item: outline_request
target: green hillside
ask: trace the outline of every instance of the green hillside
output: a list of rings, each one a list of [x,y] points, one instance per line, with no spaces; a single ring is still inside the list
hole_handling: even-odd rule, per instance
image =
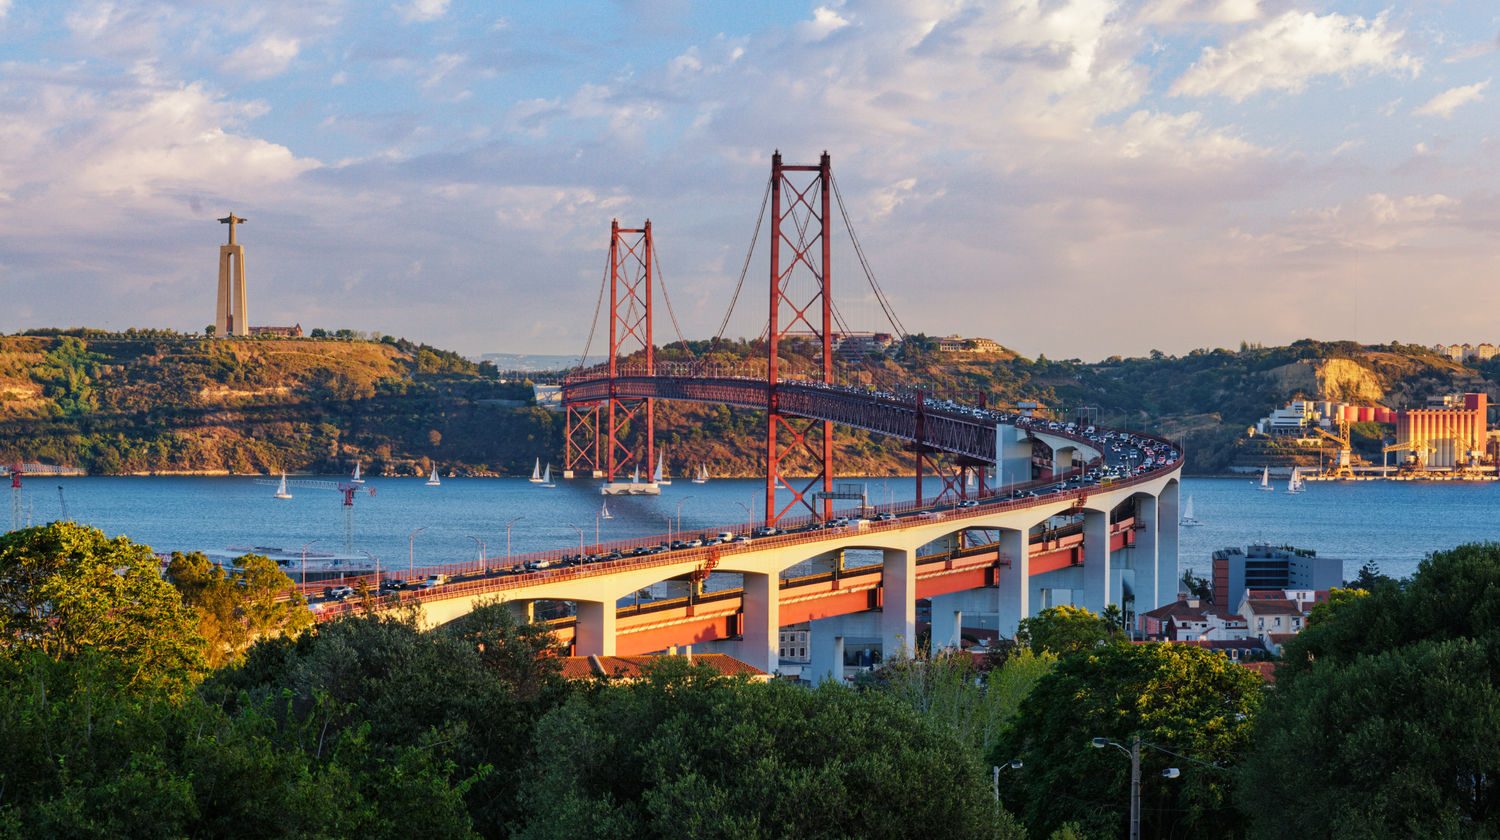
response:
[[[0,338],[0,458],[70,464],[95,473],[340,472],[359,460],[371,474],[419,474],[436,467],[445,473],[522,474],[539,458],[559,465],[563,448],[563,415],[537,407],[528,381],[503,382],[492,364],[472,362],[448,351],[393,338],[213,340],[161,331],[45,331]],[[1147,430],[1184,441],[1192,474],[1217,473],[1238,460],[1258,463],[1282,457],[1261,438],[1245,439],[1245,428],[1287,400],[1301,397],[1394,407],[1419,405],[1430,395],[1477,390],[1496,395],[1500,364],[1462,365],[1417,346],[1299,341],[1287,347],[1198,350],[1184,356],[1113,357],[1099,363],[1024,358],[1012,352],[944,353],[923,336],[915,336],[896,357],[875,356],[839,366],[842,381],[878,387],[918,388],[962,400],[1005,406],[1032,398],[1071,418],[1078,407],[1096,406],[1105,425]],[[714,476],[763,475],[765,415],[721,406],[658,402],[656,433],[671,473],[682,477],[705,464]],[[870,475],[910,472],[911,457],[897,441],[840,429],[834,449],[841,473]],[[662,362],[705,357],[724,364],[753,364],[764,357],[763,344],[741,341],[660,348]],[[783,344],[783,366],[792,371],[816,366],[811,346]],[[1354,431],[1369,453],[1377,452],[1382,428],[1362,423]]]

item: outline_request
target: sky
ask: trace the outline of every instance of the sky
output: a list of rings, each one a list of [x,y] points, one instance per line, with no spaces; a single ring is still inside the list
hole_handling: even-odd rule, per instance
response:
[[[1042,0],[695,3],[677,0],[515,2],[303,0],[297,4],[170,0],[0,1],[0,332],[46,327],[202,329],[213,321],[222,215],[242,215],[251,323],[382,332],[466,353],[581,354],[589,342],[614,218],[630,228],[650,219],[669,313],[657,301],[657,342],[716,335],[749,257],[748,277],[724,333],[753,338],[766,322],[768,222],[756,228],[775,150],[790,164],[815,163],[826,150],[849,221],[836,220],[831,278],[847,329],[889,331],[850,236],[906,331],[991,338],[1026,355],[1085,359],[1317,339],[1415,343],[1500,342],[1500,109],[1500,7],[1489,0]]]

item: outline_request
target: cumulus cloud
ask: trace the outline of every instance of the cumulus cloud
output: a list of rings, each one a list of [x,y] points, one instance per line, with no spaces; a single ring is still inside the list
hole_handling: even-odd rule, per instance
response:
[[[1470,85],[1453,88],[1436,95],[1426,103],[1413,111],[1415,115],[1438,116],[1448,120],[1457,108],[1468,103],[1482,101],[1484,91],[1488,86],[1490,80]]]
[[[299,39],[275,35],[268,35],[234,52],[224,63],[224,70],[232,74],[255,80],[263,80],[283,73],[300,51]]]
[[[415,22],[430,22],[442,18],[448,10],[449,0],[412,0],[412,2],[396,6],[396,11],[403,21],[410,23]]]
[[[1147,22],[1162,24],[1171,23],[1207,23],[1230,24],[1247,22],[1259,19],[1261,15],[1260,0],[1156,0],[1145,6],[1140,17]]]
[[[811,41],[821,40],[833,33],[849,25],[849,21],[839,13],[836,9],[825,6],[815,8],[812,20],[803,22],[800,26],[800,30],[804,38]]]
[[[1417,74],[1421,60],[1398,49],[1404,33],[1388,28],[1383,14],[1371,21],[1337,14],[1320,15],[1292,10],[1220,47],[1205,47],[1198,61],[1171,85],[1171,94],[1179,96],[1222,95],[1238,102],[1264,89],[1300,93],[1312,78],[1327,75],[1350,75],[1358,71]]]

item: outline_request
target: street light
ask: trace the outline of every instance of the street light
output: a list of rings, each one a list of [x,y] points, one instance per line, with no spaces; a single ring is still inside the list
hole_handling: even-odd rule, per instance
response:
[[[668,544],[670,545],[672,537],[672,520],[670,516],[666,514],[657,514],[664,519],[667,525],[667,533],[666,533]]]
[[[321,537],[312,541],[301,547],[302,565],[302,584],[307,584],[306,571],[306,557],[307,549],[312,545],[320,541]]]
[[[517,522],[526,519],[524,515],[515,518],[506,523],[507,544],[506,552],[507,558],[513,556],[511,550],[511,527]]]
[[[1000,771],[1003,769],[1020,769],[1023,765],[1023,760],[1019,758],[1015,758],[1003,764],[993,767],[993,786],[994,798],[997,803],[999,802],[999,785]]]
[[[578,531],[580,551],[579,550],[580,558],[584,553],[584,537],[582,529],[572,523],[564,523]]]
[[[682,498],[677,504],[677,529],[679,536],[682,530],[681,525],[681,507],[684,502],[693,497],[690,495]]]
[[[484,542],[480,539],[471,535],[465,535],[469,538],[474,540],[478,546],[479,556],[479,564],[482,569],[485,563],[485,556],[486,552]]]
[[[1115,741],[1102,737],[1094,737],[1090,744],[1095,748],[1103,748],[1107,746],[1114,746],[1130,757],[1132,770],[1130,810],[1130,840],[1140,840],[1140,812],[1139,799],[1141,786],[1140,765],[1140,748],[1143,743],[1137,734],[1132,739],[1129,748]],[[1172,767],[1161,772],[1164,778],[1175,779],[1181,774],[1178,768]]]
[[[409,575],[414,573],[414,553],[413,549],[415,536],[422,532],[428,526],[424,526],[409,534]]]
[[[741,502],[735,502],[740,506],[747,511],[747,528],[753,530],[754,528],[754,514],[750,507]]]
[[[379,559],[367,551],[362,550],[359,552],[364,554],[371,559],[375,567],[375,580],[378,591],[378,589],[380,582]]]

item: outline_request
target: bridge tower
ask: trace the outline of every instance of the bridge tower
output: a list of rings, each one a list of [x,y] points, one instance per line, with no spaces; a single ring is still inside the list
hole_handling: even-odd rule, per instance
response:
[[[602,458],[606,482],[614,482],[619,471],[632,463],[649,471],[654,463],[654,399],[623,399],[617,396],[615,378],[622,374],[621,358],[642,350],[642,359],[629,365],[628,375],[651,376],[655,374],[652,311],[652,269],[655,263],[654,246],[649,219],[638,229],[621,228],[617,220],[612,220],[609,257],[610,273],[610,312],[608,373],[610,380],[610,391],[603,420],[607,424],[598,429],[596,456]],[[644,422],[644,435],[636,434],[637,446],[644,445],[643,453],[624,442],[625,433],[634,422]]]
[[[822,359],[814,378],[825,383],[833,382],[830,205],[832,195],[830,155],[825,151],[817,165],[784,165],[779,151],[773,153],[771,187],[772,226],[770,249],[767,404],[768,408],[766,503],[766,522],[773,525],[799,504],[825,519],[831,515],[833,486],[833,423],[799,417],[780,410],[778,391],[782,378],[780,342],[789,336],[811,340]],[[805,466],[810,463],[814,473],[804,485],[799,478],[795,486],[783,466]],[[784,486],[793,496],[784,508],[776,509],[776,490]]]

